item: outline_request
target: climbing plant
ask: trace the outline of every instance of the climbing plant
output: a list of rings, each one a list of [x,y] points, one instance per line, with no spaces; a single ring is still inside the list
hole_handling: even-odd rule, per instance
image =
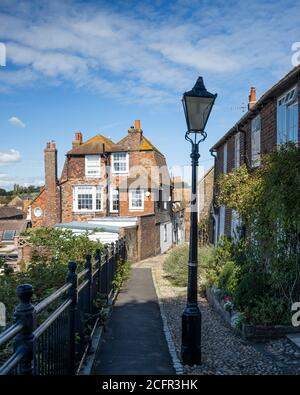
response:
[[[258,279],[264,284],[257,288],[265,290],[257,296],[257,301],[260,305],[260,309],[256,306],[252,307],[254,312],[267,310],[261,306],[265,299],[270,298],[280,303],[281,309],[276,311],[278,321],[278,311],[282,312],[285,320],[293,302],[298,301],[300,292],[300,154],[300,148],[292,144],[286,144],[270,154],[262,156],[262,166],[255,170],[250,170],[244,165],[232,172],[221,177],[219,181],[219,203],[235,210],[239,213],[242,222],[246,227],[245,238],[243,242],[243,259],[239,263],[241,267],[240,280],[236,286],[245,289]],[[251,310],[247,304],[247,300],[243,299],[242,292],[237,291],[239,302],[247,309],[251,318]],[[251,303],[255,303],[255,293]],[[268,316],[268,322],[272,321]]]

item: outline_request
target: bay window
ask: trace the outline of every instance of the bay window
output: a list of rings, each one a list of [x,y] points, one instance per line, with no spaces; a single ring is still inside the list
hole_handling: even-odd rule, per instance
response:
[[[291,142],[298,143],[298,95],[297,88],[295,87],[289,91],[279,98],[277,102],[277,143],[282,144],[287,142]]]
[[[88,212],[103,211],[103,188],[98,186],[87,186],[75,186],[73,192],[74,194],[73,211],[78,212]]]

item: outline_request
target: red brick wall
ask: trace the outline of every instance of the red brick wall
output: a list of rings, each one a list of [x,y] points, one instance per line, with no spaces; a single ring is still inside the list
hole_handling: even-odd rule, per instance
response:
[[[139,260],[156,255],[160,249],[160,244],[158,244],[160,239],[159,232],[160,230],[159,225],[155,225],[155,215],[144,215],[139,218],[138,227],[138,254]]]
[[[277,142],[277,98],[286,91],[293,87],[295,83],[291,82],[290,84],[285,86],[281,93],[263,105],[263,106],[259,111],[254,114],[252,118],[259,114],[261,117],[261,152],[262,154],[270,152],[276,148]],[[251,119],[249,118],[246,123],[241,126],[240,140],[241,164],[245,163],[251,167]],[[228,172],[234,168],[234,151],[235,147],[234,142],[234,135],[227,140],[227,153],[228,163],[227,161]],[[215,169],[216,170],[215,185],[215,190],[217,194],[217,187],[216,187],[218,176],[222,174],[223,164],[223,151],[224,143],[217,150],[217,157]],[[225,214],[225,234],[230,236],[231,232],[231,209],[226,209]],[[300,82],[298,82],[298,101],[299,109],[298,113],[299,117],[298,124],[298,138],[300,143]]]

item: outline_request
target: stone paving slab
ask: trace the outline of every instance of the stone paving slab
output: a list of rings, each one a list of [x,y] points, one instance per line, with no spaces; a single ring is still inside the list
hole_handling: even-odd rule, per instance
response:
[[[300,335],[298,334],[289,334],[285,336],[288,338],[300,351]]]
[[[163,324],[150,268],[145,268],[133,267],[131,271],[129,280],[120,293],[117,300],[100,343],[95,362],[92,374],[97,375],[112,375],[123,374],[127,375],[150,374],[156,375],[171,374],[175,374],[172,362],[163,330]]]

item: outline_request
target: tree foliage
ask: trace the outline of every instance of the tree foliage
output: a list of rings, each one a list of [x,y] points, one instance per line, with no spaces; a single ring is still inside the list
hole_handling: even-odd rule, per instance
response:
[[[264,320],[270,322],[270,313],[266,306],[262,306],[265,300],[275,299],[282,306],[277,310],[277,321],[279,312],[288,312],[293,302],[299,301],[300,287],[300,148],[292,144],[288,144],[281,147],[276,151],[262,158],[263,166],[255,170],[250,170],[244,165],[232,172],[221,177],[219,183],[219,204],[224,205],[237,211],[243,223],[246,227],[246,234],[243,243],[243,258],[238,260],[241,267],[241,280],[237,288],[246,289],[253,286],[253,279],[260,279],[257,294],[252,291],[252,297],[248,301],[243,297],[243,293],[237,290],[239,303],[246,309],[254,303],[256,298],[261,310],[269,314]],[[252,308],[256,315],[260,308],[256,306]]]
[[[7,321],[11,323],[13,310],[18,302],[16,295],[16,288],[19,284],[26,283],[33,284],[34,292],[33,302],[38,302],[60,287],[65,283],[67,272],[67,265],[70,260],[75,260],[78,264],[78,270],[83,269],[86,255],[90,253],[93,257],[97,248],[103,248],[99,243],[89,240],[87,233],[79,235],[74,235],[71,230],[63,230],[51,228],[39,228],[26,231],[33,248],[33,256],[31,262],[26,270],[16,273],[6,273],[0,277],[0,301],[6,305],[7,313]]]

